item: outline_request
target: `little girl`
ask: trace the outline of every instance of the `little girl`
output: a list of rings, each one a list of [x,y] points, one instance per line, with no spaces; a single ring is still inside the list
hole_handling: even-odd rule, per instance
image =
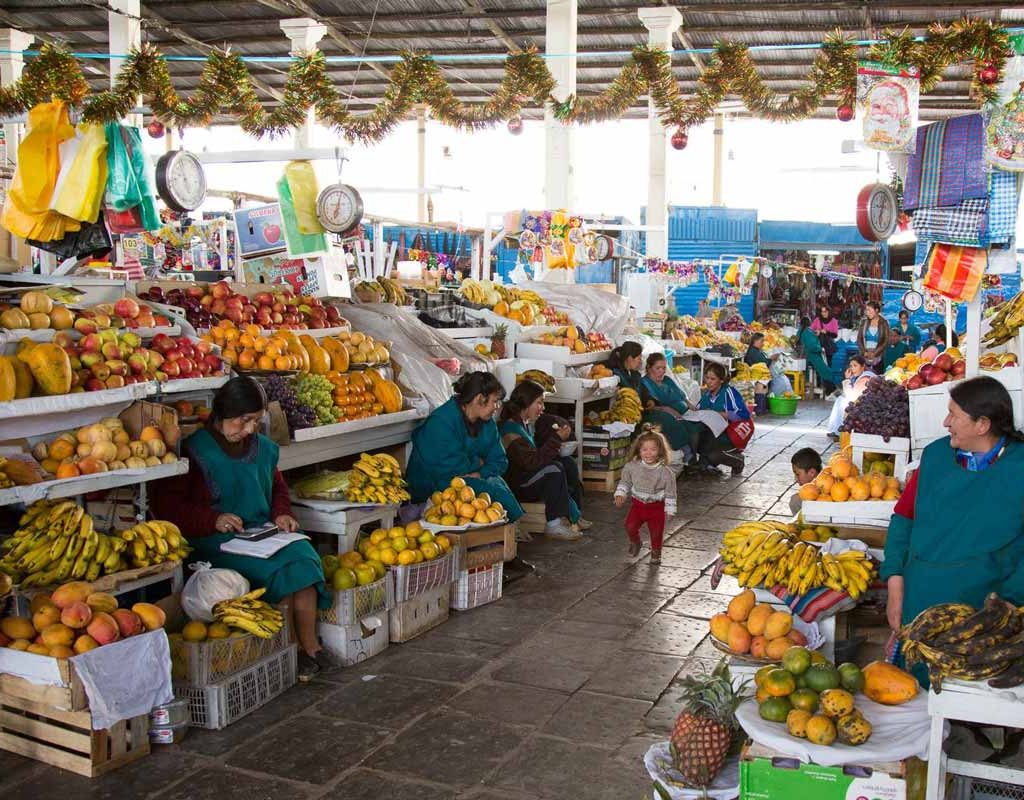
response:
[[[634,557],[638,554],[641,546],[640,529],[646,521],[651,544],[651,564],[660,564],[663,534],[667,517],[674,516],[676,512],[676,476],[668,465],[670,458],[668,445],[663,435],[645,424],[644,431],[632,445],[627,463],[624,467],[614,497],[616,507],[622,507],[628,495],[632,495],[631,506],[624,524],[630,541],[629,556]]]

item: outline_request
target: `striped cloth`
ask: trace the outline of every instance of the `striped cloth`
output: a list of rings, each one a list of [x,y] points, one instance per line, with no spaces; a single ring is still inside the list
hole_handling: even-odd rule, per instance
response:
[[[920,208],[912,212],[912,224],[918,239],[927,239],[932,241],[975,246],[981,246],[985,232],[989,202],[988,198],[964,200],[955,207],[933,208]]]
[[[1016,232],[1018,203],[1020,190],[1019,182],[1020,174],[993,168],[991,175],[991,185],[989,197],[989,206],[987,232],[987,243],[1005,243]]]
[[[984,161],[984,126],[981,114],[972,114],[933,123],[917,130],[916,152],[910,156],[904,195],[903,207],[905,211],[926,208],[957,206],[964,199],[983,198],[988,195],[988,178]]]

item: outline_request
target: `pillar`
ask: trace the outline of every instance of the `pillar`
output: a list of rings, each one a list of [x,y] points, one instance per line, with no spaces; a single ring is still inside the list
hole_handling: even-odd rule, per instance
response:
[[[426,167],[426,135],[427,125],[426,106],[420,105],[417,109],[416,117],[417,125],[417,221],[424,224],[427,220]]]
[[[327,32],[327,27],[310,18],[294,18],[282,20],[279,24],[281,29],[291,42],[290,55],[295,56],[302,55],[316,49],[318,43]],[[311,146],[313,128],[315,124],[315,110],[311,108],[306,111],[306,122],[296,131],[295,140],[296,148],[307,148]]]
[[[141,0],[111,0],[108,4],[108,50],[110,54],[122,56],[141,46]],[[111,58],[109,62],[111,87],[114,87],[118,73],[125,63],[125,58]],[[140,127],[144,124],[140,114],[130,114],[123,120],[124,124],[135,127]],[[139,105],[140,99],[137,97],[135,105]]]
[[[576,92],[577,10],[577,0],[547,0],[545,46],[547,53],[560,55],[546,62],[556,83],[553,95],[558,101],[563,101]],[[573,126],[564,124],[556,119],[549,105],[545,110],[545,205],[547,209],[572,209],[574,204]]]
[[[666,166],[668,151],[668,134],[658,118],[653,100],[649,98],[649,140],[648,195],[646,223],[649,228],[660,228],[660,230],[648,230],[646,234],[646,256],[668,260],[667,204],[668,206]],[[682,17],[678,9],[668,6],[638,8],[638,16],[648,31],[648,45],[667,51],[672,50],[672,36],[682,23]]]
[[[724,115],[717,112],[714,116],[714,151],[712,197],[712,205],[717,207],[724,206],[722,192],[724,135]]]
[[[0,53],[0,85],[7,86],[11,85],[21,77],[24,66],[24,58],[21,52],[29,48],[35,37],[13,28],[0,29],[0,50],[9,52]],[[8,159],[14,164],[17,160],[17,149],[20,139],[20,124],[12,123],[3,126],[7,155]]]

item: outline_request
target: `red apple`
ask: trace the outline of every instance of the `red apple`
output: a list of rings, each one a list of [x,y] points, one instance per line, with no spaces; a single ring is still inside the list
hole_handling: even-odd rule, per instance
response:
[[[220,317],[224,315],[227,307],[225,301],[219,298],[214,300],[210,307],[210,312],[214,315]]]
[[[167,354],[175,348],[175,343],[173,339],[166,334],[160,333],[153,337],[152,348],[158,352],[163,354]]]
[[[204,355],[211,353],[213,349],[213,345],[211,342],[204,340],[200,340],[194,344],[194,349]]]
[[[260,292],[255,295],[253,299],[256,304],[263,306],[272,306],[274,302],[274,299],[272,294],[268,292]]]
[[[243,322],[241,308],[229,308],[224,312],[224,317],[230,320],[237,325],[241,324]]]
[[[74,326],[75,330],[86,335],[95,334],[98,328],[94,320],[80,316],[75,321]]]
[[[272,311],[276,313],[284,313],[286,307],[284,303],[280,301],[275,301],[272,306]]]
[[[128,359],[128,366],[133,374],[138,375],[145,373],[149,368],[149,361],[146,355],[139,353],[133,353]]]
[[[124,387],[126,384],[124,375],[112,374],[105,381],[107,388],[111,389]]]
[[[182,373],[187,373],[194,370],[194,362],[189,357],[181,356],[177,361],[179,368]]]
[[[215,283],[210,287],[210,291],[214,298],[221,299],[229,297],[231,293],[231,288],[230,284],[223,280]]]
[[[965,376],[966,368],[965,360],[961,359],[960,360],[954,361],[950,370],[950,375],[954,378],[962,378]]]
[[[140,314],[133,322],[136,322],[138,327],[149,328],[156,327],[156,319],[152,313],[148,312],[148,310],[144,310]]]
[[[933,364],[944,372],[949,372],[953,365],[953,358],[947,353],[943,352],[934,359]]]
[[[138,316],[140,312],[140,306],[135,300],[129,297],[124,297],[114,302],[114,314],[125,319],[132,319]]]
[[[281,325],[284,321],[283,314],[275,310],[271,316],[271,323],[275,325]]]
[[[181,371],[177,361],[166,360],[162,366],[162,371],[168,376],[172,378],[177,377],[181,374]]]
[[[128,364],[124,361],[115,359],[116,360],[109,360],[105,362],[106,366],[112,375],[123,376],[128,374],[129,370]]]
[[[145,380],[145,376],[137,376],[130,374],[123,377],[124,385],[130,385],[135,384],[141,382]]]
[[[84,384],[84,388],[88,391],[99,391],[107,389],[105,381],[93,376]]]
[[[147,350],[146,355],[149,370],[154,370],[159,368],[163,365],[165,358],[162,354],[154,350]]]
[[[102,346],[101,351],[103,355],[108,361],[113,360],[120,360],[122,356],[121,348],[115,343],[111,342],[107,342]]]
[[[96,363],[90,366],[90,370],[95,378],[104,381],[109,377],[111,373],[109,368],[105,362],[99,362],[101,363]]]
[[[206,293],[204,287],[193,284],[186,287],[184,291],[186,296],[198,299],[202,298]]]
[[[226,308],[238,308],[240,311],[245,304],[245,300],[242,296],[236,295],[228,297],[225,301]]]
[[[220,357],[211,353],[206,355],[203,360],[206,365],[210,367],[211,370],[217,370],[221,368],[222,362]]]

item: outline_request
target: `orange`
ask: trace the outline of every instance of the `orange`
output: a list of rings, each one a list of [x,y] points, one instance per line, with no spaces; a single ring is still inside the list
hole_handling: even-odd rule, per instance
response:
[[[261,355],[258,360],[257,363],[258,368],[262,370],[274,370],[275,359],[268,355]]]
[[[844,480],[853,474],[853,465],[844,458],[837,458],[831,465],[832,472],[835,478],[842,480]]]
[[[831,499],[836,502],[844,502],[848,500],[850,496],[850,488],[844,483],[834,483],[830,492]]]
[[[871,490],[867,482],[866,482],[861,479],[856,479],[855,484],[851,490],[850,495],[851,499],[855,501],[866,501],[871,495]]]
[[[809,483],[800,487],[799,496],[802,500],[811,501],[817,500],[820,492],[814,483]]]

